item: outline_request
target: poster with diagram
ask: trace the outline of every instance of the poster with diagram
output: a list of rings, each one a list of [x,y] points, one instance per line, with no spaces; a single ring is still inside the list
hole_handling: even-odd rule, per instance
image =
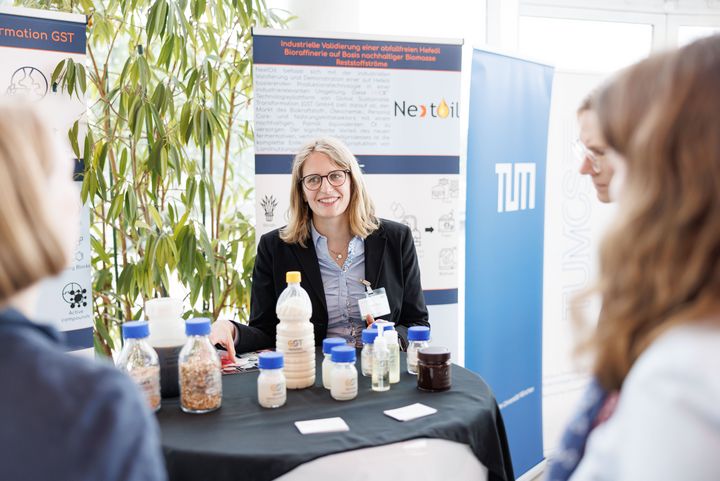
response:
[[[73,156],[66,133],[76,120],[84,118],[86,107],[85,98],[57,92],[51,83],[52,73],[59,62],[68,57],[84,64],[86,48],[86,18],[82,15],[36,10],[14,7],[0,7],[0,95],[21,98],[35,104],[51,127],[59,145],[67,150],[61,155]],[[89,222],[89,210],[87,206],[81,206],[80,233],[70,266],[60,275],[43,283],[36,313],[36,320],[52,324],[64,333],[69,349],[92,351],[93,339]],[[84,168],[81,160],[76,159],[75,179],[78,186],[78,196]],[[62,217],[63,211],[56,214]]]
[[[308,141],[321,136],[334,136],[345,142],[356,156],[365,175],[366,184],[381,218],[402,222],[410,227],[418,254],[423,286],[433,328],[433,343],[445,345],[457,353],[458,341],[458,221],[460,136],[461,40],[416,39],[256,29],[253,33],[256,197],[257,236],[286,224],[289,201],[291,162],[296,151]]]

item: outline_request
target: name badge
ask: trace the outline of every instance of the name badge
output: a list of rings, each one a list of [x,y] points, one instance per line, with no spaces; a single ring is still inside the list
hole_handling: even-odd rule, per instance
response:
[[[369,313],[374,319],[384,315],[390,314],[390,309],[388,299],[384,288],[379,288],[366,293],[364,298],[360,298],[358,302],[361,318],[364,320]]]

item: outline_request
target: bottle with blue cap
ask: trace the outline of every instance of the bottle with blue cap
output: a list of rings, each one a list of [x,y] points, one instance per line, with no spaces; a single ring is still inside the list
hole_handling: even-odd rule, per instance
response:
[[[362,337],[363,347],[361,353],[361,371],[362,375],[368,377],[372,376],[373,356],[373,344],[378,332],[376,328],[367,328],[362,331]]]
[[[416,375],[418,374],[418,350],[429,347],[430,333],[430,328],[426,326],[411,326],[408,331],[407,364],[407,369],[408,373]]]
[[[187,341],[180,352],[179,359],[180,403],[182,411],[195,414],[211,412],[221,407],[222,400],[222,386],[221,363],[219,355],[209,339],[210,329],[210,318],[195,318],[186,321],[186,329]]]
[[[258,401],[261,406],[265,408],[278,408],[286,404],[287,394],[286,378],[283,372],[284,360],[284,355],[280,352],[264,352],[259,354],[258,359],[258,364],[260,371],[257,382],[258,388]]]
[[[161,405],[160,384],[160,365],[158,355],[148,342],[149,331],[148,322],[134,321],[123,323],[122,329],[124,344],[117,362],[117,367],[128,374],[139,387],[144,394],[150,408],[154,411],[160,410]]]
[[[336,346],[331,349],[331,357],[333,364],[331,379],[331,395],[334,400],[343,401],[354,399],[358,395],[357,374],[357,370],[355,366],[356,356],[355,348],[350,346]]]
[[[323,340],[323,351],[324,357],[322,365],[322,379],[323,385],[327,390],[331,389],[331,374],[332,370],[331,349],[334,347],[347,345],[347,342],[342,338],[327,338]]]

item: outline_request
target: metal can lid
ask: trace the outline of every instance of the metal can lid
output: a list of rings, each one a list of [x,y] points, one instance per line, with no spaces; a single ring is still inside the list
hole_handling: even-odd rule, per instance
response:
[[[439,346],[431,346],[418,350],[418,361],[429,363],[445,363],[451,359],[451,353],[447,348]]]

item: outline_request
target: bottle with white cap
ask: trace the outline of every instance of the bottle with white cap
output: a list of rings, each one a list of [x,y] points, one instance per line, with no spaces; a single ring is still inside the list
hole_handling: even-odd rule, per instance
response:
[[[283,406],[286,402],[287,397],[286,384],[286,380],[283,371],[284,362],[282,353],[278,352],[264,352],[259,354],[258,359],[258,365],[260,372],[257,382],[258,386],[258,401],[261,406],[265,408],[277,408]]]
[[[390,389],[388,362],[389,353],[384,335],[382,335],[383,331],[383,325],[377,325],[378,334],[373,344],[373,362],[371,387],[373,391],[386,391]]]
[[[331,376],[333,364],[331,358],[331,351],[333,347],[344,346],[348,343],[342,338],[327,338],[323,340],[323,351],[324,357],[322,365],[322,379],[323,385],[327,390],[331,389]]]
[[[158,354],[161,372],[160,377],[162,398],[178,397],[179,393],[178,376],[178,359],[180,351],[185,344],[187,339],[185,332],[185,324],[182,318],[182,301],[172,298],[156,298],[145,302],[145,314],[149,321],[150,336],[149,343]]]
[[[276,351],[284,353],[284,371],[288,389],[300,389],[313,386],[315,382],[315,345],[313,325],[310,321],[312,313],[312,305],[308,294],[301,286],[301,273],[297,271],[290,271],[286,273],[287,288],[283,290],[276,304],[276,314],[280,322],[276,330]]]
[[[400,382],[400,359],[398,337],[398,333],[393,329],[386,329],[383,334],[388,348],[388,359],[389,381],[392,384]]]

